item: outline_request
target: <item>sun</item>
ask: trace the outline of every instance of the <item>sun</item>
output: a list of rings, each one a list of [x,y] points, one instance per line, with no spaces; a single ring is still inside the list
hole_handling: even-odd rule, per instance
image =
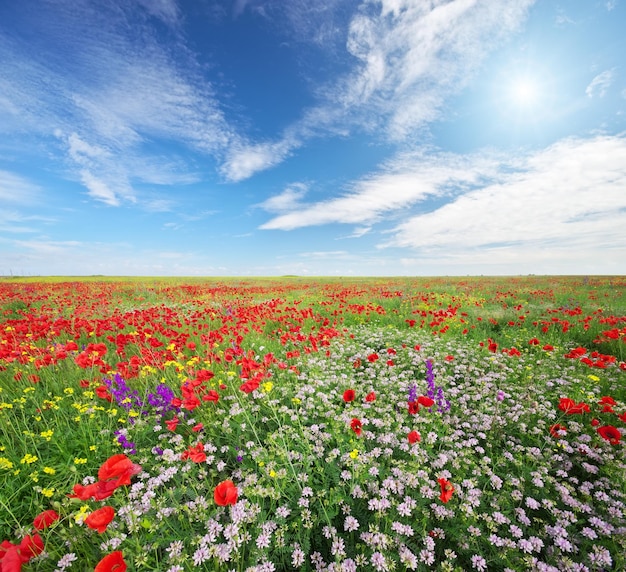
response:
[[[519,78],[512,83],[510,87],[510,98],[515,105],[519,107],[530,107],[539,102],[539,90],[537,84],[532,79],[526,78]]]

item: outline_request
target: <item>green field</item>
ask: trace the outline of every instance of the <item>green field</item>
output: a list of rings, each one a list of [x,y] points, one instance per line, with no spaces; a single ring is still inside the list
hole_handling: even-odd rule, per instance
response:
[[[0,541],[0,570],[48,571],[325,570],[557,571],[626,570],[626,471],[624,449],[626,422],[626,277],[525,277],[323,278],[189,278],[87,277],[12,278],[0,280]]]

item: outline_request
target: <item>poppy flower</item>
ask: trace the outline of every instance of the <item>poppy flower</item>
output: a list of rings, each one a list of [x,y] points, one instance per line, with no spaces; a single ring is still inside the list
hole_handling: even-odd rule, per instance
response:
[[[30,535],[26,535],[21,542],[19,546],[19,550],[21,554],[21,559],[25,562],[43,552],[44,548],[44,544],[41,536],[37,533]]]
[[[208,401],[215,402],[219,401],[219,394],[214,390],[209,390],[207,394],[205,394],[202,398],[203,401]]]
[[[166,420],[165,423],[169,431],[175,431],[176,428],[179,422],[179,418],[178,417],[174,417],[174,418],[170,420]]]
[[[95,530],[101,534],[105,531],[108,525],[113,519],[115,515],[115,512],[113,508],[109,506],[105,506],[96,510],[89,514],[85,520],[85,524],[90,528]]]
[[[418,413],[419,411],[419,405],[417,401],[410,401],[406,404],[408,405],[408,410],[409,414],[414,415]]]
[[[368,361],[371,363],[372,363],[376,362],[379,358],[379,357],[376,353],[372,353],[367,356]]]
[[[441,490],[440,499],[443,503],[447,503],[452,497],[454,490],[455,490],[451,482],[441,477],[438,481]]]
[[[124,572],[128,569],[123,557],[122,551],[115,551],[102,558],[96,566],[93,572]]]
[[[42,512],[36,516],[33,522],[33,525],[36,530],[42,530],[48,527],[60,518],[57,512],[51,509]]]
[[[366,395],[365,400],[367,402],[373,402],[376,400],[376,396],[375,392],[371,392]]]
[[[357,418],[353,418],[351,421],[350,426],[357,436],[360,436],[362,432],[362,425],[361,421]]]
[[[251,393],[257,389],[259,388],[260,382],[256,379],[252,379],[247,381],[240,385],[240,390],[246,393]]]
[[[576,403],[573,399],[569,398],[561,397],[559,403],[558,408],[566,414],[569,415],[586,413],[590,412],[590,408],[588,404],[584,403],[585,402]]]
[[[0,550],[0,562],[3,571],[12,572],[20,572],[24,561],[21,556],[18,545],[16,546],[7,541],[4,541]]]
[[[603,396],[599,401],[600,406],[601,405],[617,405],[617,403],[613,397],[609,396]]]
[[[421,441],[421,437],[419,433],[414,430],[409,433],[408,433],[407,437],[410,444],[413,444]]]
[[[343,398],[344,402],[348,403],[354,401],[355,397],[355,391],[352,389],[346,389],[343,394]]]
[[[606,425],[596,429],[602,438],[608,441],[613,445],[617,445],[621,439],[621,434],[619,430],[615,427],[611,425]]]
[[[550,426],[549,430],[552,437],[556,438],[560,438],[561,437],[560,432],[565,432],[567,428],[564,426],[559,424],[555,424]]]
[[[109,402],[112,402],[112,396],[109,391],[106,385],[101,385],[97,387],[96,386],[95,392],[98,398],[104,399]]]
[[[107,481],[115,479],[116,486],[127,485],[131,484],[130,477],[137,474],[141,471],[141,466],[135,464],[124,454],[117,454],[112,456],[103,463],[98,472],[98,477],[100,481]]]
[[[225,480],[217,485],[214,490],[214,500],[218,506],[234,505],[237,501],[238,495],[238,489],[231,480]]]
[[[423,396],[419,396],[417,402],[421,405],[428,408],[429,407],[433,406],[435,402],[432,398],[425,396],[421,395]]]
[[[195,447],[189,447],[181,456],[181,460],[189,459],[196,463],[201,463],[206,461],[206,455],[204,451],[204,446],[202,443],[198,443]]]

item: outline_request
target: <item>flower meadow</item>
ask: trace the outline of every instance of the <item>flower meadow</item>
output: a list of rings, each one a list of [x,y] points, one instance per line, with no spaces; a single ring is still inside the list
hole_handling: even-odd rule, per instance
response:
[[[0,571],[75,571],[117,572],[146,570],[285,571],[428,570],[453,571],[602,571],[626,569],[626,280],[622,277],[517,277],[505,278],[291,279],[198,279],[2,280],[0,291]]]

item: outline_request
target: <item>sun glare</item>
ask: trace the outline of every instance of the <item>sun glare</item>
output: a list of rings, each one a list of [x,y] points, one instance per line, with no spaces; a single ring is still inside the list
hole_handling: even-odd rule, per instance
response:
[[[539,93],[536,85],[532,80],[526,79],[519,79],[512,84],[511,89],[511,98],[516,105],[522,107],[527,107],[531,106],[537,102]]]

